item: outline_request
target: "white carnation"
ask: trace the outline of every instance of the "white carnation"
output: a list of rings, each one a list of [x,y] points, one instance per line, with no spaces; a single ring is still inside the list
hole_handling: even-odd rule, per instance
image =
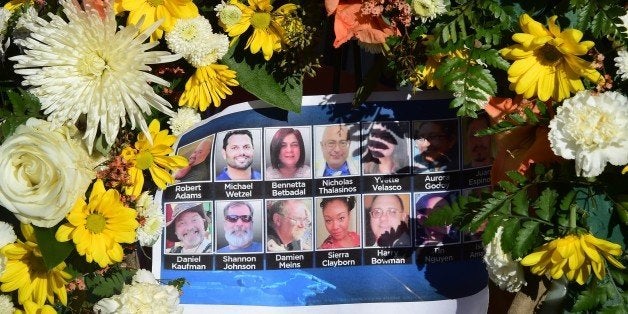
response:
[[[6,222],[0,221],[0,249],[6,245],[12,243],[14,243],[17,239],[17,237],[12,226]]]
[[[142,282],[124,286],[121,293],[110,298],[106,298],[99,301],[94,307],[94,313],[108,314],[109,313],[151,313],[160,314],[183,313],[183,308],[179,304],[179,292],[175,287],[168,285],[163,285]]]
[[[138,199],[136,209],[140,221],[140,225],[137,230],[136,237],[141,246],[152,246],[159,238],[161,231],[164,226],[164,218],[163,214],[156,203],[154,201],[151,195],[147,192],[143,192]]]
[[[15,312],[16,310],[10,296],[4,294],[0,294],[0,314],[11,314]]]
[[[197,110],[193,108],[187,107],[180,107],[177,113],[172,117],[168,121],[171,130],[173,135],[178,136],[180,135],[192,127],[192,126],[201,121],[201,117]]]
[[[132,281],[133,284],[137,283],[141,283],[158,284],[152,272],[149,271],[144,269],[138,269],[135,275],[133,276]]]
[[[503,227],[499,226],[497,231],[492,241],[486,246],[485,251],[484,259],[490,279],[502,289],[511,292],[516,292],[520,290],[522,286],[526,285],[522,266],[516,261],[512,260],[510,253],[504,253],[501,247],[501,238],[503,231]]]
[[[195,67],[198,68],[212,64],[216,63],[220,59],[227,53],[229,46],[229,40],[227,35],[223,34],[212,34],[205,39],[204,44],[200,46],[185,59]]]
[[[564,101],[562,106],[558,107],[556,116],[549,123],[550,131],[548,136],[552,149],[555,154],[567,159],[575,159],[576,173],[581,176],[588,177],[594,177],[602,173],[607,163],[619,166],[628,163],[628,98],[620,93],[612,91],[598,94],[594,94],[588,91],[583,91],[578,93],[573,97]]]
[[[618,68],[617,73],[621,78],[623,80],[627,80],[628,78],[628,52],[625,50],[621,50],[619,51],[618,52],[618,56],[614,59],[616,67]]]

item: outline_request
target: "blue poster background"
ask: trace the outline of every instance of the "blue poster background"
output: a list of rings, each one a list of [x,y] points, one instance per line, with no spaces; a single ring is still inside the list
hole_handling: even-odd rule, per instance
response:
[[[412,248],[412,264],[355,266],[328,268],[316,268],[269,270],[225,271],[220,270],[186,271],[165,269],[161,260],[164,241],[156,246],[154,257],[158,269],[153,270],[163,280],[185,278],[187,282],[183,287],[182,304],[228,304],[285,306],[382,302],[409,302],[454,299],[472,295],[484,289],[487,284],[487,276],[481,258],[466,258],[461,247],[459,258],[449,262],[423,263],[419,257],[422,248]],[[348,97],[328,96],[304,103],[301,113],[294,113],[274,108],[265,108],[261,105],[242,104],[232,108],[232,112],[215,117],[183,135],[176,145],[180,147],[212,134],[229,129],[313,125],[378,121],[405,121],[456,118],[455,110],[448,108],[449,98],[440,96],[430,99],[395,100],[401,98],[396,94],[381,94],[357,108],[352,108]]]

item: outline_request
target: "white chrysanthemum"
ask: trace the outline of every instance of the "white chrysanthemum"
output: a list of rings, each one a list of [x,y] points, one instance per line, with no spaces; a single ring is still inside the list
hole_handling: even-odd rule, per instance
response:
[[[11,35],[17,45],[22,46],[25,39],[27,39],[31,32],[28,27],[35,27],[38,16],[38,12],[33,6],[29,6],[27,10],[21,14]]]
[[[625,50],[619,50],[618,52],[618,56],[614,59],[616,67],[618,68],[617,73],[621,78],[623,80],[627,80],[628,78],[628,52]]]
[[[443,0],[412,0],[411,6],[413,11],[421,20],[424,23],[433,19],[437,17],[437,16],[446,12],[446,8],[445,4]]]
[[[164,51],[146,51],[156,46],[159,42],[145,43],[152,32],[159,26],[157,22],[142,33],[134,26],[118,29],[113,11],[109,11],[103,20],[95,11],[86,12],[74,5],[71,0],[60,0],[67,21],[56,15],[50,15],[51,22],[38,18],[34,24],[25,26],[32,32],[23,43],[25,50],[24,55],[14,56],[11,60],[17,61],[15,72],[24,75],[24,85],[32,86],[30,91],[38,97],[49,120],[58,125],[69,122],[76,123],[81,116],[86,115],[86,131],[84,137],[90,152],[99,129],[109,144],[114,142],[121,127],[129,120],[132,128],[139,126],[146,136],[150,138],[150,133],[143,116],[150,113],[151,107],[169,115],[173,114],[167,101],[156,94],[149,83],[155,83],[167,86],[168,82],[148,72],[151,68],[147,65],[176,61],[180,57]]]
[[[214,9],[217,13],[216,14],[219,19],[219,22],[225,26],[222,27],[227,27],[239,22],[241,18],[243,13],[237,6],[225,3],[223,0],[221,3],[217,5]]]
[[[0,294],[0,314],[13,314],[16,310],[10,296],[4,294]]]
[[[94,312],[103,314],[114,313],[156,313],[160,314],[183,313],[183,307],[179,305],[179,292],[175,287],[168,285],[163,285],[142,282],[129,285],[125,285],[122,290],[121,294],[100,300],[93,308]]]
[[[6,49],[8,48],[8,44],[10,43],[10,39],[7,40],[5,45],[5,43],[6,33],[8,25],[8,20],[10,19],[11,15],[11,11],[8,10],[2,7],[0,9],[0,58],[4,59],[4,54]]]
[[[198,68],[204,66],[215,63],[219,59],[227,53],[229,46],[228,36],[223,34],[216,34],[212,33],[212,28],[209,21],[205,18],[200,16],[192,19],[181,19],[177,21],[172,31],[166,34],[166,40],[170,49],[175,52],[183,56],[189,63]]]
[[[516,292],[520,290],[522,286],[526,285],[524,277],[523,267],[516,261],[512,260],[510,253],[504,253],[501,247],[501,239],[503,231],[503,227],[501,225],[498,229],[491,242],[486,246],[485,251],[484,259],[490,279],[503,290],[511,292]]]
[[[17,239],[17,237],[12,226],[6,222],[0,221],[0,249],[6,245],[12,243],[14,243]]]
[[[201,116],[196,109],[188,107],[180,107],[176,114],[167,121],[169,125],[173,135],[178,136],[180,135],[192,127],[192,126],[201,121]]]
[[[622,23],[623,24],[617,25],[624,28],[623,32],[627,34],[628,34],[628,13],[624,14],[626,15],[620,16]]]
[[[141,246],[152,246],[157,241],[164,226],[164,218],[163,214],[155,202],[152,196],[147,192],[143,192],[139,197],[137,201],[136,208],[140,225],[137,230],[136,237]]]
[[[205,45],[199,47],[196,51],[192,53],[186,58],[188,62],[196,68],[200,68],[208,65],[213,64],[220,59],[227,53],[229,46],[229,40],[227,35],[223,34],[213,34],[205,39]]]
[[[594,177],[602,173],[607,162],[618,166],[628,164],[628,98],[620,93],[612,91],[598,94],[593,94],[587,90],[578,93],[573,97],[564,101],[562,106],[558,107],[556,116],[549,123],[550,130],[548,136],[552,149],[555,154],[567,159],[575,159],[576,173],[581,176],[588,177]]]
[[[200,16],[190,19],[178,19],[175,23],[173,29],[165,35],[168,46],[172,51],[185,57],[197,50],[199,46],[202,46],[207,41],[207,37],[213,34],[210,22],[204,16]]]

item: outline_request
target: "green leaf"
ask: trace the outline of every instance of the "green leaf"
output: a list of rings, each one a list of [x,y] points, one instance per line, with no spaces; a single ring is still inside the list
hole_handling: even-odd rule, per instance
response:
[[[517,171],[512,170],[507,172],[506,175],[517,184],[521,185],[527,182],[527,178]]]
[[[505,180],[501,181],[498,184],[502,189],[509,193],[511,193],[515,192],[518,188],[518,187],[509,181],[503,181]]]
[[[55,235],[57,228],[45,228],[33,226],[38,245],[41,252],[44,263],[49,270],[53,268],[66,259],[74,249],[74,246],[71,241],[65,242],[60,242],[56,240]]]
[[[482,234],[482,239],[484,244],[488,244],[494,237],[502,221],[502,218],[497,216],[492,216],[494,217],[489,218],[485,228]]]
[[[578,296],[573,306],[573,311],[578,312],[582,312],[596,308],[601,302],[602,297],[605,293],[604,289],[596,286],[590,286],[590,288],[581,292]]]
[[[517,235],[516,240],[513,247],[512,254],[513,259],[516,259],[525,256],[534,246],[537,241],[537,238],[539,234],[539,222],[533,221],[525,221],[522,226]]]
[[[258,98],[270,104],[279,108],[295,112],[300,112],[303,90],[302,80],[293,79],[284,79],[281,83],[270,73],[265,62],[260,61],[259,56],[251,56],[247,50],[243,49],[237,39],[231,46],[228,52],[222,59],[224,63],[237,73],[237,79],[241,87]]]
[[[502,245],[502,249],[506,252],[510,252],[513,250],[516,240],[518,232],[520,228],[520,220],[515,218],[510,218],[503,223]]]
[[[513,198],[512,202],[514,206],[513,208],[513,212],[517,214],[525,217],[529,216],[529,202],[526,191],[524,190],[519,190],[513,197]]]
[[[567,195],[564,196],[561,201],[559,207],[562,211],[569,211],[571,205],[576,195],[576,191],[574,190],[570,190]]]
[[[533,207],[537,208],[536,214],[542,219],[548,221],[554,215],[555,209],[556,204],[558,199],[558,193],[554,190],[549,188],[545,188],[542,192],[538,199],[537,199]]]

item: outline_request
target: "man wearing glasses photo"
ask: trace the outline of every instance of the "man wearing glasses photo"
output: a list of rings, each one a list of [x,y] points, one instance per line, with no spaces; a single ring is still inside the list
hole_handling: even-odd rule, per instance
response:
[[[316,176],[321,177],[338,176],[355,175],[359,174],[359,170],[349,156],[349,152],[351,143],[350,138],[350,131],[347,125],[341,124],[330,125],[323,128],[323,132],[320,143],[323,159],[318,158],[318,163],[316,169]]]
[[[438,121],[429,121],[418,124],[415,123],[414,136],[415,146],[414,169],[414,173],[432,172],[458,170],[458,152],[457,141],[458,135],[457,120],[442,120]]]
[[[229,244],[217,250],[217,253],[234,253],[257,252],[263,252],[263,248],[260,242],[254,241],[253,218],[254,213],[253,208],[248,202],[240,201],[234,201],[227,204],[224,208],[224,237]]]
[[[279,200],[272,203],[268,206],[268,224],[267,251],[272,252],[293,251],[312,250],[311,237],[311,213],[303,199],[288,199],[286,200]]]
[[[253,134],[248,130],[233,130],[226,133],[223,139],[222,151],[222,155],[225,161],[226,165],[216,177],[216,181],[241,180],[260,180],[261,176],[260,172],[252,168],[255,150],[253,143]]]
[[[384,247],[396,247],[411,246],[409,223],[409,214],[407,209],[409,202],[409,194],[378,194],[376,195],[365,195],[365,201],[366,219],[365,223],[367,230],[365,242],[365,246]]]

